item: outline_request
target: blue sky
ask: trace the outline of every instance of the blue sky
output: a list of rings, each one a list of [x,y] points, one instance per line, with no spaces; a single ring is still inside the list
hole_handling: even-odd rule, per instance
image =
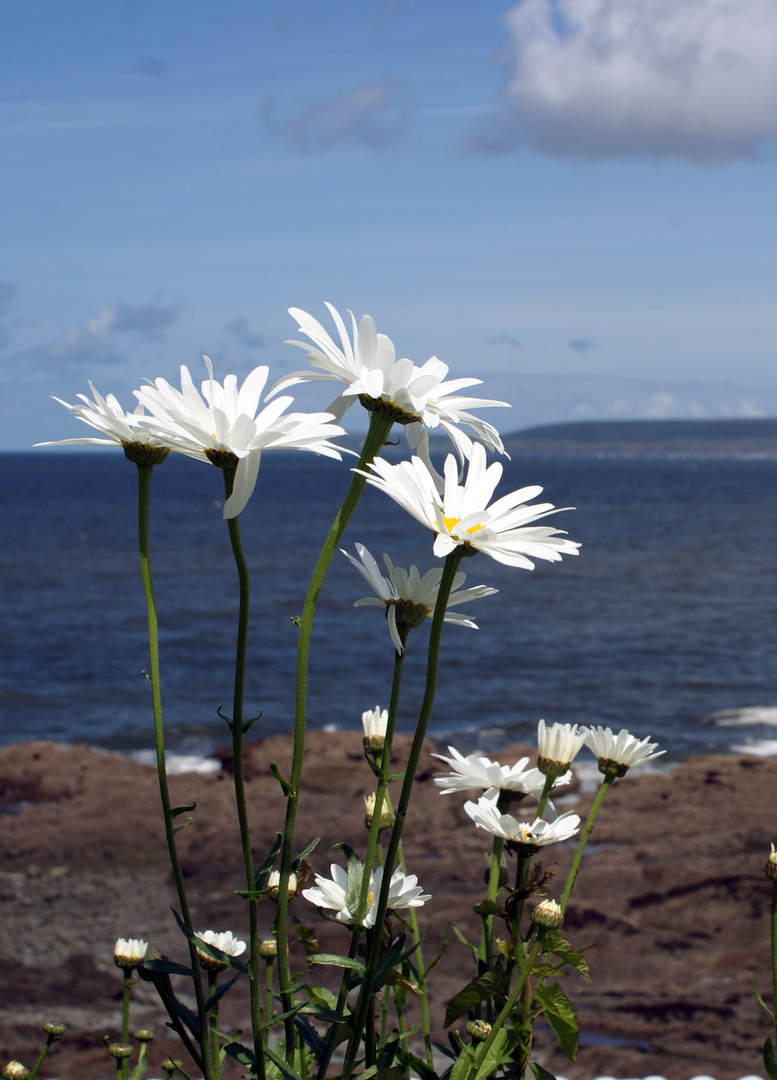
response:
[[[567,419],[777,414],[777,6],[769,0],[530,0],[519,3],[410,0],[127,0],[7,0],[0,9],[0,133],[2,137],[0,283],[0,449],[25,449],[37,440],[75,436],[77,424],[49,395],[71,401],[92,382],[132,407],[131,390],[147,377],[176,378],[180,363],[202,372],[201,354],[209,353],[219,376],[269,363],[272,378],[300,367],[300,351],[282,343],[297,329],[286,308],[296,305],[327,321],[323,301],[371,315],[399,350],[420,364],[433,353],[449,364],[452,375],[483,378],[483,395],[513,402],[511,417],[488,414],[504,430]],[[303,387],[301,407],[320,407],[335,394]]]

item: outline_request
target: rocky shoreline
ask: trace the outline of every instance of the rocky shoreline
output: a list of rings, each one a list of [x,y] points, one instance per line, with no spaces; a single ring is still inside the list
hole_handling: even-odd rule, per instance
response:
[[[581,1050],[575,1064],[560,1056],[549,1033],[538,1030],[535,1055],[551,1071],[574,1080],[656,1074],[675,1080],[708,1073],[722,1080],[763,1073],[760,1052],[770,1024],[754,997],[752,972],[768,999],[770,883],[762,876],[770,842],[777,839],[777,762],[756,757],[716,756],[691,760],[663,774],[633,772],[617,783],[604,804],[568,910],[567,934],[578,947],[588,947],[593,979],[570,978],[566,988],[581,1017]],[[175,902],[164,842],[154,770],[115,755],[48,743],[21,743],[0,749],[0,811],[3,815],[0,881],[0,1061],[16,1058],[31,1066],[42,1043],[41,1026],[45,1020],[63,1020],[69,1032],[52,1050],[40,1079],[81,1080],[110,1074],[101,1036],[117,1032],[122,980],[111,959],[116,937],[142,937],[173,958],[184,959],[186,951],[169,909]],[[481,897],[486,834],[474,828],[458,795],[440,796],[431,778],[445,767],[425,752],[403,837],[406,865],[433,898],[422,914],[433,926],[424,950],[432,957],[447,921],[474,938],[479,923],[471,908]],[[245,914],[235,893],[243,884],[227,751],[220,772],[171,777],[175,804],[197,803],[192,822],[178,837],[192,905],[199,928],[245,932]],[[310,733],[297,832],[301,848],[315,835],[323,839],[311,859],[316,872],[327,872],[332,842],[364,843],[362,796],[371,790],[372,776],[362,757],[360,732]],[[291,751],[288,737],[251,742],[245,759],[255,852],[261,859],[283,823],[283,798],[268,766],[275,759],[283,772]],[[444,1004],[473,975],[468,951],[454,940],[435,972],[434,1014],[441,1040]],[[152,990],[139,985],[132,1025],[155,1028],[150,1075],[177,1043],[165,1034],[164,1019]],[[299,898],[292,911],[315,928],[323,951],[343,945],[343,928],[320,922],[311,906]],[[224,1026],[245,1027],[245,998],[237,991],[225,999]],[[563,803],[584,815],[593,797],[573,790]],[[561,881],[573,853],[567,845],[553,852]],[[509,763],[529,750],[515,746],[499,752],[500,762]],[[407,752],[408,737],[398,739],[398,771]],[[261,916],[269,929],[274,910],[268,900]]]

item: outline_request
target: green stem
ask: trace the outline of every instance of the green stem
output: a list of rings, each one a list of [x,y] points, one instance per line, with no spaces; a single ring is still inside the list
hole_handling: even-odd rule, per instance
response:
[[[273,960],[269,958],[266,962],[265,981],[264,1022],[265,1028],[263,1039],[265,1047],[269,1038],[269,1029],[273,1016]]]
[[[48,1036],[46,1044],[43,1047],[30,1073],[29,1080],[34,1080],[38,1073],[46,1057],[53,1042],[56,1041],[57,1037]]]
[[[150,669],[158,782],[163,812],[166,840],[182,918],[188,929],[194,930],[175,838],[174,814],[167,780],[161,695],[158,638],[158,625],[153,584],[150,567],[148,535],[150,481],[153,465],[138,463],[138,526],[140,563],[147,608]],[[212,1080],[209,1058],[205,1002],[198,955],[194,944],[189,941],[190,964],[197,974],[193,979],[200,1029],[200,1044],[204,1080]]]
[[[250,586],[248,568],[241,541],[238,517],[228,519],[229,537],[238,575],[239,589],[239,601],[234,680],[233,707],[231,716],[233,779],[247,889],[250,893],[255,888],[254,873],[244,776],[243,753],[244,720],[243,713],[249,615]],[[257,1075],[261,1079],[265,1074],[262,1032],[261,993],[259,974],[259,953],[258,900],[249,898],[249,929],[250,1013]],[[236,467],[223,470],[225,494],[227,500],[232,493]]]
[[[326,1050],[321,1060],[317,1075],[317,1080],[321,1080],[325,1077],[333,1054],[338,1044],[338,1039],[343,1026],[333,1023],[330,1027],[327,1039]],[[347,996],[349,991],[351,978],[349,970],[345,969],[342,980],[335,1010],[338,1014],[342,1015],[344,1010]],[[356,958],[361,932],[360,928],[353,926],[351,930],[351,937],[348,954],[349,959]]]
[[[402,677],[404,653],[395,652],[392,685],[383,750],[381,756],[380,775],[375,795],[375,803],[372,821],[370,825],[358,905],[355,916],[357,922],[361,922],[367,911],[370,880],[373,870],[373,864],[379,840],[381,812],[386,801],[391,752]]]
[[[605,775],[588,815],[578,843],[572,865],[570,869],[560,903],[562,914],[565,910],[573,888],[585,847],[593,828],[595,819],[605,797],[616,777],[611,775]]]
[[[491,1030],[487,1038],[477,1049],[477,1062],[471,1062],[462,1080],[471,1080],[474,1071],[476,1076],[479,1068],[485,1060],[501,1029],[509,1017],[527,981],[541,947],[541,937],[537,938],[521,969],[519,977],[497,1018],[492,1025]]]
[[[132,971],[123,970],[122,1020],[121,1031],[121,1041],[124,1043],[129,1043],[129,1014],[131,987],[133,980]],[[121,1059],[120,1063],[122,1067],[120,1076],[124,1077],[128,1076],[129,1059]]]
[[[535,814],[535,819],[541,818],[544,811],[551,791],[555,783],[556,779],[553,775],[546,775],[543,790],[539,799]]]
[[[221,1071],[220,1064],[218,1025],[218,1002],[211,1009],[209,1013],[209,1027],[210,1033],[214,1080],[220,1080]],[[217,991],[218,973],[208,968],[208,999]]]
[[[283,1012],[290,1012],[293,1002],[291,974],[288,957],[288,884],[293,856],[294,833],[300,788],[306,724],[307,678],[311,635],[316,606],[327,571],[366,484],[366,478],[354,472],[344,500],[325,540],[311,578],[300,622],[297,657],[295,701],[295,718],[291,769],[282,844],[277,920],[278,942],[278,973]],[[373,461],[384,445],[394,421],[394,415],[377,411],[370,413],[370,424],[357,468],[364,469]],[[285,1019],[286,1059],[291,1064],[294,1056],[295,1034],[293,1016]]]
[[[459,544],[446,557],[436,600],[429,641],[425,690],[396,811],[394,824],[386,853],[381,888],[365,975],[357,1004],[354,1027],[343,1065],[342,1080],[349,1080],[356,1062],[359,1047],[366,1022],[375,973],[379,959],[381,938],[387,910],[389,889],[416,773],[435,697],[439,659],[439,647],[446,608],[455,576],[466,549]]]

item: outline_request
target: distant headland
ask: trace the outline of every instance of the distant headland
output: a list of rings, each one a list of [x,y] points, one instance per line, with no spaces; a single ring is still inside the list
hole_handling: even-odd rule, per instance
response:
[[[506,436],[503,441],[508,452],[614,453],[765,454],[777,456],[777,418],[753,418],[749,419],[651,420],[631,421],[587,421],[546,425],[524,429]]]

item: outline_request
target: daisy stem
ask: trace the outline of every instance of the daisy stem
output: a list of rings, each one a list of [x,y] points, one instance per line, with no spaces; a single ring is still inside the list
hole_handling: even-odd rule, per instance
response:
[[[392,745],[402,677],[404,654],[395,651],[392,685],[384,742],[379,770],[379,778],[375,796],[375,801],[372,820],[370,825],[358,905],[355,917],[359,922],[366,916],[370,883],[375,855],[379,843],[381,814],[384,802],[387,798],[388,778]]]
[[[355,1065],[362,1036],[366,1024],[372,987],[379,958],[382,932],[387,910],[390,885],[417,769],[435,697],[441,636],[446,608],[457,570],[465,553],[463,546],[458,545],[446,556],[434,610],[429,641],[425,690],[407,764],[385,860],[381,888],[365,974],[356,1008],[356,1018],[343,1065],[342,1080],[349,1080]]]
[[[233,703],[231,722],[233,769],[233,777],[247,888],[250,893],[255,887],[253,857],[251,847],[243,763],[243,742],[244,730],[243,711],[250,594],[249,575],[240,535],[238,516],[228,519],[229,537],[238,575],[239,587],[239,601]],[[261,1000],[261,988],[259,974],[259,959],[258,900],[252,897],[248,900],[250,947],[249,963],[250,975],[250,1011],[255,1060],[255,1071],[260,1080],[265,1075],[262,1033]],[[232,493],[236,467],[223,470],[225,498],[229,498]]]
[[[338,1038],[341,1033],[342,1026],[333,1023],[330,1027],[327,1040],[326,1050],[321,1060],[317,1075],[317,1080],[323,1080],[327,1072],[331,1058],[338,1043]],[[338,1014],[342,1015],[350,987],[351,976],[347,968],[343,976],[335,1010]],[[361,937],[361,928],[354,925],[351,929],[351,937],[348,954],[348,959],[355,959],[357,954],[359,942]]]
[[[263,1036],[263,1041],[266,1047],[269,1036],[269,1029],[273,1015],[273,958],[268,958],[266,962],[265,981],[264,1025],[265,1029]]]
[[[150,566],[148,535],[150,481],[153,465],[138,463],[138,524],[140,563],[147,608],[149,647],[150,680],[152,695],[157,772],[160,795],[162,805],[167,846],[183,921],[191,931],[193,927],[176,841],[175,813],[171,802],[166,770],[159,662],[158,627],[153,583]],[[209,1058],[205,1003],[198,955],[194,943],[189,941],[190,963],[196,974],[193,981],[200,1027],[200,1045],[204,1080],[213,1080]]]
[[[132,971],[123,970],[122,1020],[121,1041],[124,1043],[129,1043],[129,1016],[131,988],[133,980]],[[122,1059],[119,1063],[121,1067],[120,1075],[125,1078],[128,1074],[128,1068],[129,1064],[128,1059]]]
[[[593,829],[595,819],[606,795],[616,776],[607,775],[602,782],[590,810],[580,837],[572,864],[567,879],[560,903],[562,914],[565,910],[572,891],[586,844]]]
[[[539,799],[535,815],[536,818],[541,818],[546,806],[550,793],[553,788],[556,778],[552,775],[546,775],[543,790]]]
[[[315,611],[322,586],[330,564],[366,484],[366,478],[354,473],[345,497],[325,540],[310,581],[300,622],[297,657],[293,749],[282,844],[277,919],[278,945],[278,973],[283,1013],[290,1013],[293,1002],[291,973],[288,958],[288,883],[293,855],[294,832],[301,780],[306,722],[307,680],[310,642]],[[384,445],[394,421],[392,416],[377,411],[370,413],[370,423],[357,468],[364,469],[373,461]],[[286,1061],[292,1063],[294,1058],[295,1032],[293,1015],[284,1020],[286,1043]]]
[[[208,1018],[211,1043],[211,1048],[214,1080],[220,1080],[221,1071],[220,1066],[218,1024],[218,1014],[219,1008],[217,1003],[210,1009]],[[208,998],[210,999],[217,989],[217,972],[208,970]]]
[[[525,959],[521,968],[520,976],[517,981],[498,1016],[492,1025],[491,1030],[487,1038],[477,1049],[477,1062],[471,1062],[467,1071],[463,1075],[461,1080],[471,1080],[472,1074],[477,1075],[480,1067],[485,1060],[502,1028],[512,1012],[518,999],[521,994],[530,974],[541,947],[541,938],[537,938],[529,954]]]
[[[773,1005],[774,1009],[773,1016],[775,1031],[775,1037],[777,1040],[777,881],[772,881],[772,888],[771,915],[771,957],[772,973],[773,995]]]

